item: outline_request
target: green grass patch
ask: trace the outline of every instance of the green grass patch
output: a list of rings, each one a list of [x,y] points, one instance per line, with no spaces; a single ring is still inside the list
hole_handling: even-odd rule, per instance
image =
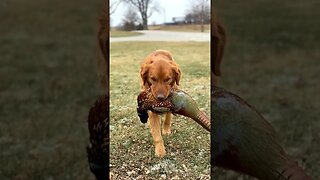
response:
[[[95,58],[95,35],[98,15],[102,2],[98,1],[67,1],[57,0],[53,2],[48,0],[36,0],[28,2],[21,0],[0,2],[0,16],[4,18],[0,22],[0,51],[1,55],[0,62],[0,118],[0,180],[17,179],[94,179],[89,169],[86,154],[86,146],[90,140],[87,128],[87,117],[90,108],[99,94],[99,81],[97,77]]]
[[[173,53],[175,61],[180,65],[182,71],[181,88],[187,91],[197,102],[199,106],[210,116],[210,92],[209,43],[184,42],[179,43],[175,42],[128,42],[124,43],[112,43],[110,53],[111,60],[110,73],[110,126],[111,132],[110,137],[110,161],[111,172],[118,178],[130,178],[142,177],[148,179],[158,179],[162,176],[169,178],[176,177],[194,179],[201,177],[207,177],[209,180],[210,170],[210,135],[201,127],[192,120],[179,116],[173,116],[172,134],[164,139],[167,154],[162,160],[154,156],[154,148],[149,128],[140,122],[136,112],[136,98],[140,91],[139,72],[141,63],[148,54],[157,49],[166,49]],[[203,72],[195,75],[195,71]]]
[[[320,89],[319,80],[320,67],[319,63],[320,55],[318,50],[320,39],[320,27],[315,17],[320,17],[320,12],[317,8],[318,0],[295,2],[289,0],[279,1],[256,1],[250,0],[245,3],[238,1],[220,1],[215,3],[220,18],[226,27],[228,35],[228,43],[222,68],[223,74],[221,81],[222,86],[238,94],[259,110],[263,115],[275,128],[277,132],[277,137],[288,153],[315,179],[319,179],[320,154],[319,153],[320,145],[316,140],[320,138],[319,133],[320,128],[319,93]],[[228,171],[216,169],[214,179],[253,179]]]
[[[130,31],[125,31],[111,30],[110,33],[110,37],[126,37],[133,36],[142,35],[143,33],[136,32]]]

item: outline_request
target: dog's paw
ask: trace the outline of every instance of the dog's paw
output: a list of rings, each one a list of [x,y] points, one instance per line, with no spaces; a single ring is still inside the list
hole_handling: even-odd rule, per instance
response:
[[[170,126],[163,126],[162,130],[162,134],[165,135],[170,135],[171,134],[171,130]]]
[[[165,148],[163,144],[162,145],[160,144],[156,146],[155,149],[155,155],[160,158],[164,157],[166,154]]]

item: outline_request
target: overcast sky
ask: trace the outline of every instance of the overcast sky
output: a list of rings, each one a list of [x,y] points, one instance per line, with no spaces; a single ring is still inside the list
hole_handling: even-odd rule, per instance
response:
[[[192,1],[193,0],[152,0],[158,4],[160,11],[161,12],[154,12],[150,18],[148,20],[148,24],[153,24],[154,22],[157,24],[161,24],[165,22],[172,22],[172,18],[175,17],[183,17],[189,8]],[[111,22],[112,26],[115,26],[120,24],[127,8],[128,7],[125,3],[121,3],[116,10],[114,14],[111,15]],[[110,4],[112,1],[114,0],[110,0]],[[140,14],[138,14],[139,16],[140,18]]]

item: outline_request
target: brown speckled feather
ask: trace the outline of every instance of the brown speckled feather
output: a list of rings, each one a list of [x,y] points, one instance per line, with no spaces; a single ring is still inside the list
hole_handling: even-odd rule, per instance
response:
[[[108,170],[109,168],[109,116],[108,118],[109,112],[109,103],[107,95],[99,97],[101,98],[96,101],[94,106],[90,110],[88,118],[88,127],[90,135],[90,143],[87,148],[87,153],[90,169],[95,176],[98,180],[107,179],[109,178]]]

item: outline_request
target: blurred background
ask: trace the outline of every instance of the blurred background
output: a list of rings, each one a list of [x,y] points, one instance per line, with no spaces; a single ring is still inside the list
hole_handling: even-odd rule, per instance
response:
[[[88,110],[100,93],[95,60],[95,37],[98,15],[104,2],[96,0],[92,1],[77,0],[63,1],[35,0],[31,1],[15,0],[1,0],[0,5],[0,119],[0,179],[93,179],[88,167],[85,149],[88,142],[87,119]],[[319,92],[320,54],[319,50],[320,30],[319,20],[320,14],[318,9],[320,5],[318,0],[301,1],[295,0],[278,1],[274,0],[248,1],[233,0],[231,1],[216,1],[213,5],[217,8],[218,16],[226,27],[228,35],[228,43],[222,68],[223,74],[220,85],[241,96],[260,111],[263,115],[276,129],[278,138],[289,154],[315,179],[319,179],[320,153],[320,125],[319,116],[320,98]],[[219,169],[215,169],[214,179],[251,179],[232,172]],[[167,14],[161,14],[159,23],[174,22]],[[193,25],[181,31],[201,31],[200,25]],[[171,26],[157,26],[157,20],[152,20],[155,29],[161,30]],[[182,14],[173,15],[175,17],[185,17],[189,5]],[[178,51],[180,45],[173,45]],[[173,31],[177,30],[176,25]],[[203,29],[208,32],[208,28]]]
[[[226,28],[228,36],[225,57],[223,61],[222,70],[221,86],[237,94],[248,101],[252,105],[275,127],[278,138],[288,153],[315,179],[319,179],[320,155],[320,123],[319,119],[320,113],[320,87],[319,83],[320,77],[320,55],[319,48],[320,34],[319,13],[320,2],[316,0],[303,1],[291,0],[278,1],[274,0],[265,0],[259,1],[251,0],[245,1],[234,0],[230,1],[214,1],[213,5],[216,9],[218,16]],[[214,179],[251,179],[231,172],[215,169]]]
[[[110,0],[110,25],[111,29],[110,33],[111,37],[119,37],[132,36],[142,34],[136,31],[139,30],[158,30],[167,31],[190,32],[210,32],[210,7],[211,2],[208,0],[197,0],[193,1],[189,0],[177,0],[173,1],[169,0],[151,0],[147,1],[139,0]]]
[[[91,1],[79,0],[62,1],[39,0],[26,1],[22,0],[1,0],[0,5],[0,112],[0,179],[4,180],[9,179],[94,179],[88,168],[86,153],[86,147],[89,137],[87,127],[87,117],[89,109],[97,98],[99,93],[99,82],[96,70],[96,37],[97,19],[104,1],[96,0]]]

